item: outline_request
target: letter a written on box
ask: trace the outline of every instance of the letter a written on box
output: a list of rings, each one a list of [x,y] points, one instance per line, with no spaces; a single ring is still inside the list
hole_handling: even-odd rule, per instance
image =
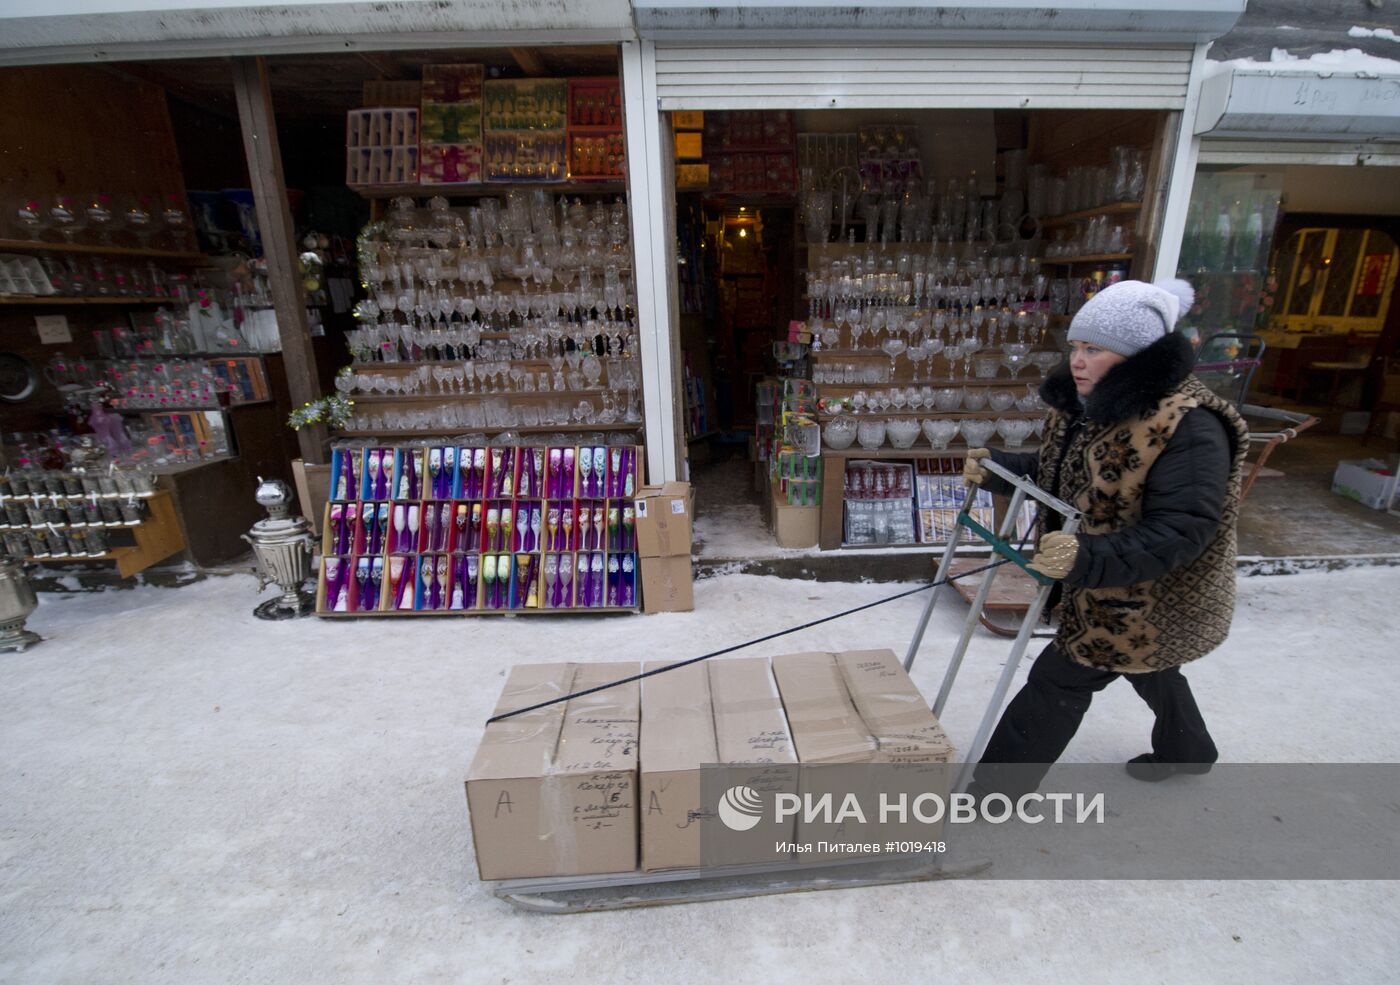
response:
[[[664,813],[658,798],[657,791],[653,790],[649,795],[647,810],[647,814],[659,814]]]
[[[504,809],[506,814],[513,814],[513,803],[510,798],[508,791],[502,790],[498,796],[496,804],[495,817],[499,817]]]

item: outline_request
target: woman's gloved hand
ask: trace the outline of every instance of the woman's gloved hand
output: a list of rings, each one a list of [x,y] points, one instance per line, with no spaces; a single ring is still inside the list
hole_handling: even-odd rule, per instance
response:
[[[1037,550],[1028,568],[1050,579],[1060,580],[1067,576],[1074,566],[1079,547],[1077,536],[1057,531],[1045,534],[1040,540]]]
[[[981,465],[979,460],[991,457],[988,448],[970,448],[966,455],[963,468],[963,477],[969,486],[978,486],[989,477],[989,472]]]

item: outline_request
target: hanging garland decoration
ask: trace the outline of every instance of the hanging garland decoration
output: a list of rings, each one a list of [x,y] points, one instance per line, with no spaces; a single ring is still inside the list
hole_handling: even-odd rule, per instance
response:
[[[361,274],[361,286],[367,291],[371,289],[370,284],[363,279],[363,271],[378,264],[378,255],[377,242],[382,241],[388,232],[388,223],[382,220],[367,223],[356,237],[357,259],[357,267]]]
[[[354,402],[344,394],[338,393],[306,404],[289,415],[288,424],[295,430],[318,424],[324,424],[336,428],[343,429],[352,421]]]

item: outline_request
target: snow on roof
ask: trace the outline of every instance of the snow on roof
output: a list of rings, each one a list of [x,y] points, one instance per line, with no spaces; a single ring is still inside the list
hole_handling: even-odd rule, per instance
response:
[[[1351,26],[1347,32],[1348,36],[1355,38],[1380,38],[1392,41],[1400,42],[1400,37],[1392,30],[1385,28],[1370,29],[1358,26]]]
[[[1400,61],[1370,55],[1356,48],[1316,53],[1306,58],[1298,58],[1282,48],[1273,48],[1269,62],[1246,58],[1207,63],[1207,75],[1215,75],[1234,69],[1249,71],[1266,70],[1294,72],[1315,72],[1323,77],[1349,73],[1366,78],[1400,76]]]

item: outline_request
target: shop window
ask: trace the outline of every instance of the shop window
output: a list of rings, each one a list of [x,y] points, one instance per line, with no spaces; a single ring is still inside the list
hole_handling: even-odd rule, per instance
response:
[[[1394,283],[1400,254],[1393,239],[1382,230],[1309,228],[1297,231],[1283,244],[1274,261],[1285,298],[1273,326],[1296,331],[1326,330],[1330,332],[1371,334],[1380,331]]]
[[[1296,266],[1295,281],[1289,294],[1286,310],[1289,315],[1306,315],[1310,312],[1317,286],[1321,279],[1325,262],[1324,251],[1327,235],[1325,231],[1315,231],[1302,236]]]

